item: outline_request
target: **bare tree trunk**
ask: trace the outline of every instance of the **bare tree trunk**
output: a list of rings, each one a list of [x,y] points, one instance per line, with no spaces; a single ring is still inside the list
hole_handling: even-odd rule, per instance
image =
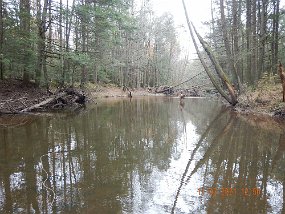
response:
[[[94,71],[93,80],[96,85],[98,82],[98,69],[97,62],[95,61],[94,65],[94,69],[93,67]]]
[[[60,65],[59,65],[61,77],[60,80],[60,87],[63,87],[65,83],[65,74],[64,65],[63,48],[63,28],[62,30],[63,22],[63,7],[62,0],[60,0],[59,17],[59,49]]]
[[[98,82],[98,71],[99,65],[98,67],[99,61],[99,56],[98,56],[99,54],[97,52],[93,55],[95,55],[94,64],[93,80],[96,85]],[[96,49],[99,47],[99,36],[97,31],[94,32],[95,41],[95,45]],[[97,22],[97,18],[95,15],[95,21],[94,19],[95,27],[96,29],[96,25],[98,21]],[[94,10],[96,10],[97,6],[96,2],[94,2]]]
[[[0,0],[0,79],[3,80],[4,78],[4,67],[3,63],[4,55],[3,51],[4,37],[4,31],[3,14],[3,2],[4,1]]]
[[[85,14],[81,14],[81,19],[82,41],[82,52],[85,53],[86,53],[86,36],[87,38],[86,31],[86,21]],[[87,69],[85,64],[83,64],[81,71],[81,83],[80,87],[83,88],[84,88],[85,85],[87,80]],[[85,1],[83,0],[82,1],[82,6],[86,5],[85,4]]]
[[[232,27],[233,47],[233,64],[234,70],[237,72],[238,88],[240,91],[242,86],[242,82],[241,78],[243,70],[241,57],[238,55],[240,55],[239,42],[239,38],[240,34],[239,33],[239,29],[241,21],[241,0],[233,0],[232,4],[233,22]]]
[[[41,2],[40,0],[37,0],[37,23],[38,31],[37,51],[37,64],[35,70],[35,76],[36,74],[35,81],[36,85],[38,86],[40,85],[40,81],[42,68],[42,61],[43,55],[42,57],[43,52],[42,51],[43,47],[42,43],[45,41],[42,41],[44,32],[42,28],[43,27],[42,24],[41,16],[42,16],[41,11],[42,7]]]
[[[154,75],[153,82],[153,86],[157,86],[159,85],[158,76],[158,46],[155,41],[154,54]]]
[[[272,38],[273,36],[272,43],[272,63],[271,68],[272,66],[273,73],[276,73],[276,69],[275,69],[277,65],[278,61],[278,52],[279,34],[278,36],[279,28],[279,10],[280,0],[275,0],[273,4],[274,4],[273,21],[273,27]]]
[[[78,48],[79,44],[79,23],[80,17],[75,17],[75,27],[74,31],[75,37],[75,52],[77,53],[79,50],[78,51],[79,47]],[[76,70],[76,66],[74,63],[73,65],[71,79],[71,85],[73,88],[75,81],[75,75],[74,77]]]
[[[240,79],[237,72],[236,68],[234,65],[234,63],[235,59],[233,58],[234,56],[232,53],[231,47],[230,43],[227,29],[227,25],[225,16],[224,7],[224,0],[220,0],[220,5],[221,21],[223,38],[226,52],[227,61],[228,69],[232,71],[234,78],[235,86],[236,84],[238,90],[241,83],[240,84]]]
[[[71,29],[71,25],[72,21],[75,4],[75,0],[73,0],[71,11],[69,11],[68,7],[69,7],[68,3],[69,1],[67,0],[66,3],[67,7],[65,29],[65,52],[68,53],[69,53],[70,49],[69,51],[70,46],[69,41]],[[69,63],[67,58],[65,56],[63,64],[63,71],[64,71],[66,75],[64,75],[64,72],[62,78],[65,79],[67,79],[68,83],[70,80],[70,68]],[[68,75],[68,79],[67,77],[64,77]]]
[[[39,86],[40,84],[41,76],[43,65],[47,64],[46,63],[46,58],[45,54],[46,46],[46,38],[45,34],[47,30],[46,23],[46,21],[48,6],[50,4],[49,0],[45,0],[44,3],[43,9],[41,7],[41,1],[39,0],[37,0],[37,15],[38,35],[38,47],[37,64],[35,72],[36,77],[35,80],[36,85]],[[43,11],[41,12],[42,9]]]
[[[251,68],[252,62],[251,64],[252,56],[251,58],[252,52],[251,54],[252,48],[252,31],[251,33],[252,27],[252,23],[251,22],[252,20],[251,15],[252,17],[252,12],[251,8],[252,4],[251,5],[252,0],[246,0],[246,47],[247,53],[246,51],[247,57],[247,81],[252,84],[253,83],[252,72],[252,66]]]
[[[30,47],[30,42],[28,42],[28,41],[30,38],[30,18],[31,20],[30,13],[30,1],[28,0],[20,0],[20,17],[21,33],[22,35],[27,41],[25,42],[24,49],[29,49]],[[28,52],[26,51],[26,52],[23,56],[23,62],[24,66],[23,71],[23,81],[24,83],[28,83],[30,80],[30,74],[28,70],[29,56]]]
[[[51,1],[53,0],[48,0],[48,18],[49,20],[47,29],[49,29],[48,34],[48,40],[47,38],[48,43],[46,48],[48,52],[52,53],[52,43],[51,45],[52,37],[52,24],[51,26],[52,18],[52,14],[51,9],[52,11]],[[45,83],[44,84],[47,90],[49,90],[49,83],[47,67],[47,54],[44,54],[45,59],[44,59],[43,63],[43,67],[44,79]]]
[[[237,104],[237,99],[235,91],[232,84],[229,79],[225,72],[223,70],[216,58],[215,54],[214,54],[209,46],[198,33],[195,28],[193,24],[192,25],[197,36],[204,49],[209,57],[214,66],[217,73],[221,80],[227,88],[231,98],[230,104],[235,105]]]
[[[258,1],[259,17],[259,24],[260,32],[259,47],[259,51],[258,70],[258,80],[261,76],[261,75],[265,70],[265,62],[264,64],[265,56],[265,52],[266,36],[266,32],[267,14],[268,0],[260,0]]]
[[[183,5],[186,18],[189,30],[190,30],[190,34],[192,38],[193,42],[199,58],[203,66],[211,81],[215,87],[219,92],[230,104],[234,105],[238,102],[237,101],[234,95],[234,98],[227,95],[220,85],[216,80],[214,76],[209,69],[206,64],[200,51],[196,42],[192,28],[190,22],[185,4],[184,0],[182,0]],[[203,42],[202,39],[199,34],[196,33],[201,43]],[[207,51],[204,46],[205,44],[204,45],[202,44],[207,53]],[[227,88],[228,86],[230,84],[227,84]],[[231,95],[232,97],[232,93],[230,93]],[[194,29],[195,31],[195,28]]]
[[[214,9],[213,5],[214,3],[213,1],[215,0],[211,0],[211,24],[212,32],[211,32],[213,36],[212,35],[212,40],[215,52],[217,49],[217,42],[218,44],[216,37],[215,35],[214,37],[215,29],[215,24],[214,13]]]
[[[251,54],[252,52],[251,58],[252,56],[251,63],[252,63],[251,66],[252,80],[255,84],[256,83],[258,75],[257,74],[257,63],[258,51],[257,32],[256,10],[257,11],[256,5],[256,1],[252,1],[252,23],[251,27],[252,37],[252,47]]]

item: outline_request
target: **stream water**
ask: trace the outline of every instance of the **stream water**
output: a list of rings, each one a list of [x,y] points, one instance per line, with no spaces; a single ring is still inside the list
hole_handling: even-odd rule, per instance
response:
[[[285,126],[280,123],[275,128],[269,123],[255,119],[248,120],[223,107],[220,102],[201,99],[186,99],[180,104],[179,99],[162,97],[149,97],[151,98],[121,99],[111,99],[101,100],[79,112],[72,112],[37,115],[0,116],[0,213],[96,213],[100,214],[113,213],[153,214],[174,213],[285,213],[285,137],[283,133]]]

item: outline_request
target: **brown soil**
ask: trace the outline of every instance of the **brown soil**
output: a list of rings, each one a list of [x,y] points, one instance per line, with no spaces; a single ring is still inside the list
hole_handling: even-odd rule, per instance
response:
[[[99,85],[95,87],[89,87],[88,92],[89,90],[89,95],[91,98],[92,99],[100,98],[117,97],[128,97],[128,91],[123,91],[122,88],[119,88],[111,85],[107,86],[101,86]],[[153,94],[148,92],[147,90],[143,89],[135,89],[130,91],[133,97],[140,96],[150,96],[155,94]]]
[[[239,102],[235,108],[237,112],[245,114],[271,116],[285,117],[285,104],[282,100],[282,87],[275,77],[269,77],[265,79],[262,79],[255,89],[247,89],[245,93],[239,97]],[[43,89],[36,88],[34,83],[24,84],[19,80],[0,80],[0,113],[16,113],[23,109],[41,102],[49,97],[48,93]],[[120,88],[110,85],[105,86],[97,85],[87,85],[87,96],[90,101],[94,101],[98,98],[119,97],[128,97],[128,91],[124,91]],[[131,91],[133,97],[140,96],[153,96],[156,94],[150,93],[144,89],[136,89]]]
[[[256,88],[257,89],[248,89],[244,94],[239,97],[239,102],[235,108],[237,114],[240,119],[255,127],[257,127],[261,130],[269,131],[273,133],[280,134],[284,134],[285,120],[285,104],[282,100],[282,87],[281,83],[274,81],[269,81],[265,82],[260,82]]]
[[[35,84],[33,83],[24,84],[21,80],[10,79],[8,80],[0,80],[0,114],[14,113],[18,113],[22,110],[26,108],[37,104],[49,98],[49,96],[46,91],[47,90],[37,88]],[[97,86],[91,85],[87,85],[87,95],[88,99],[92,102],[97,98],[118,97],[128,97],[128,91],[124,91],[117,87],[111,85],[105,86],[95,85]],[[142,89],[137,90],[131,90],[131,92],[133,97],[138,96],[148,96],[152,94]]]
[[[260,81],[255,89],[247,89],[246,92],[239,96],[238,100],[239,102],[235,108],[239,112],[243,112],[253,114],[259,114],[271,116],[285,117],[285,104],[282,100],[282,86],[276,77],[269,77]]]
[[[21,110],[25,108],[36,104],[44,100],[48,97],[47,93],[44,90],[36,88],[35,84],[31,83],[25,84],[20,80],[11,79],[9,80],[0,80],[0,114],[3,113],[16,113]]]

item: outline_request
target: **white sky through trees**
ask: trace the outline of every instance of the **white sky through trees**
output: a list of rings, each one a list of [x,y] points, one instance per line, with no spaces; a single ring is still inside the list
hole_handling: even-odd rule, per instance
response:
[[[164,12],[168,12],[172,14],[174,18],[175,23],[177,27],[178,37],[183,52],[187,54],[188,50],[190,54],[190,58],[195,57],[193,54],[195,53],[194,47],[191,40],[190,35],[186,21],[182,3],[182,0],[151,0],[155,14],[158,16],[162,15]],[[184,0],[189,14],[189,17],[196,27],[201,35],[203,35],[209,31],[202,23],[208,21],[210,21],[211,17],[211,0]],[[280,8],[285,8],[285,0],[281,0],[280,4]],[[183,25],[185,28],[178,27]]]
[[[190,35],[186,21],[185,15],[182,3],[182,0],[152,0],[153,8],[157,16],[161,16],[164,12],[168,12],[173,15],[175,23],[177,27],[178,37],[182,50],[186,55],[188,51],[191,58],[195,58],[194,54],[195,52]],[[189,14],[189,17],[201,34],[203,35],[203,32],[206,32],[206,30],[202,23],[211,19],[211,0],[184,0]]]

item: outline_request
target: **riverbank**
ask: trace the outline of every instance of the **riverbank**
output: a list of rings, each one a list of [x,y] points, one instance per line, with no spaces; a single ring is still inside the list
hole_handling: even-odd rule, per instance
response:
[[[87,91],[86,89],[89,98],[92,100],[100,98],[104,98],[121,97],[128,97],[129,95],[128,91],[123,91],[123,89],[115,86],[113,85],[87,85]],[[131,90],[131,93],[133,97],[140,96],[152,96],[156,94],[154,94],[149,92],[145,89],[144,89],[140,88],[142,89],[137,89]]]
[[[86,100],[86,96],[82,91],[72,88],[56,89],[49,91],[45,89],[37,87],[35,83],[30,82],[25,84],[22,80],[10,79],[7,80],[0,80],[0,114],[15,114],[29,112],[33,111],[38,112],[44,112],[53,110],[64,109],[75,109],[79,108],[85,104]]]
[[[35,84],[33,83],[24,84],[23,81],[14,79],[10,79],[8,80],[0,80],[0,114],[11,113],[17,113],[23,109],[37,104],[41,102],[49,97],[48,93],[45,90],[37,88]]]
[[[75,108],[79,107],[76,97],[79,93],[84,95],[84,101],[91,102],[96,102],[96,99],[100,98],[117,97],[128,97],[128,91],[124,91],[120,88],[116,87],[113,85],[98,85],[90,84],[86,85],[85,92],[82,92],[77,86],[74,90],[69,88],[64,90],[60,90],[54,88],[49,92],[45,89],[36,87],[36,85],[31,82],[27,84],[24,84],[23,81],[14,79],[8,79],[4,80],[0,80],[0,114],[14,114],[24,112],[22,111],[26,109],[45,102],[46,101],[56,101],[52,103],[49,102],[43,105],[36,109],[36,111],[47,111],[56,109]],[[144,89],[136,89],[131,91],[132,97],[141,96],[153,96],[153,94]]]
[[[238,104],[234,108],[237,112],[249,114],[260,115],[274,117],[285,118],[285,102],[282,102],[282,87],[280,81],[275,77],[268,77],[259,81],[259,82],[255,88],[249,88],[245,89],[244,93],[239,96],[238,100]]]
[[[233,108],[236,112],[249,115],[265,116],[281,118],[285,118],[285,104],[282,100],[282,87],[280,83],[276,82],[276,78],[267,78],[261,80],[255,88],[247,88],[243,94],[239,96],[238,101],[240,102]],[[49,98],[50,94],[46,90],[37,88],[34,83],[25,84],[20,80],[4,80],[0,82],[0,113],[18,113],[23,109],[37,104]],[[128,97],[129,92],[113,85],[99,85],[89,84],[85,92],[87,101],[90,102],[96,102],[96,99],[103,98]],[[163,94],[156,94],[151,92],[151,90],[141,89],[131,90],[132,97],[145,96],[163,96]],[[217,97],[217,94],[213,93],[203,93],[203,97]]]

